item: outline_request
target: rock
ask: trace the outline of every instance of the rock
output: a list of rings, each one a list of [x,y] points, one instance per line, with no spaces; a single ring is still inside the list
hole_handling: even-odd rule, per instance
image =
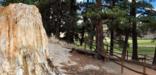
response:
[[[1,7],[0,10],[0,60],[0,75],[55,75],[54,68],[50,59],[49,58],[49,53],[47,48],[48,40],[47,36],[43,27],[41,16],[37,7],[33,5],[28,5],[20,3],[16,4],[15,2],[15,4],[11,4],[5,7]]]

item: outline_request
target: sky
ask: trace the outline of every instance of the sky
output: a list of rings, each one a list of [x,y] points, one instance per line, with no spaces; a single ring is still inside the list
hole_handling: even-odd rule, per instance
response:
[[[156,0],[152,0],[152,2],[150,2],[153,6],[155,10],[156,8]],[[83,0],[77,0],[77,2],[83,2]],[[130,1],[132,0],[128,0]]]
[[[80,2],[83,2],[83,0],[75,0],[79,3]]]
[[[156,0],[153,2],[151,2],[155,10],[156,8]]]

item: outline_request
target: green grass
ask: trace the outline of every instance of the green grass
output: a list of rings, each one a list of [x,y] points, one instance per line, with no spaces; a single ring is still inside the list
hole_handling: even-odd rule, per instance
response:
[[[155,46],[156,46],[156,41],[155,42],[153,40],[150,40],[150,39],[138,39],[138,54],[146,54],[146,55],[153,56],[155,50]],[[132,40],[131,39],[128,41],[130,45],[130,47],[128,48],[128,51],[130,55],[132,53]],[[122,52],[122,48],[120,48],[117,44],[115,45],[115,51],[117,51],[117,52]],[[109,44],[110,39],[109,38],[106,38],[107,39],[107,44]],[[86,49],[89,49],[89,46],[86,46]],[[81,46],[81,48],[84,48],[84,45],[83,46]],[[93,48],[95,49],[95,44]],[[106,44],[106,43],[105,43]],[[79,47],[80,47],[80,46]]]
[[[154,53],[155,48],[153,47],[139,47],[138,50],[139,54],[142,54],[153,55]]]
[[[153,48],[156,44],[156,41],[144,39],[139,39],[138,41],[138,45],[141,46],[153,46]],[[128,41],[131,46],[132,44],[132,40],[130,40]]]
[[[139,39],[138,42],[138,54],[142,54],[146,55],[153,56],[153,55],[155,51],[156,41],[155,41],[148,39]],[[131,39],[127,42],[129,42],[130,46],[128,49],[129,54],[133,53],[132,52],[132,40]],[[122,48],[119,48],[118,46],[116,47],[120,49],[115,49],[115,51],[121,52],[122,50]]]
[[[146,55],[153,56],[155,48],[153,47],[138,47],[138,54],[142,54]],[[121,53],[122,52],[122,48],[118,48],[120,49],[116,49],[114,50]],[[128,48],[129,55],[130,54],[132,54],[132,48]]]

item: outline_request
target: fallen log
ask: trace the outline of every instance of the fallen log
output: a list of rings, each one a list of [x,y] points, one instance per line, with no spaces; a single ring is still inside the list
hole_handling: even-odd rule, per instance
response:
[[[1,7],[0,10],[0,75],[56,75],[56,73],[54,71],[54,66],[52,65],[52,61],[50,60],[47,47],[48,41],[47,36],[43,27],[41,16],[37,7],[33,5],[28,5],[20,3],[16,4],[11,4],[5,7]]]
[[[79,53],[87,55],[92,56],[95,58],[105,61],[105,59],[106,57],[98,54],[97,52],[87,50],[78,48],[72,48],[71,53],[74,51],[78,52]]]
[[[97,53],[92,51],[81,49],[76,48],[72,48],[71,52],[74,51],[76,51],[83,54],[90,55],[96,55]]]

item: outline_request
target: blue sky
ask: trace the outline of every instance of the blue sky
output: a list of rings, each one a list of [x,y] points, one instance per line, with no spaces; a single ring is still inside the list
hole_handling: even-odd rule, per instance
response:
[[[155,10],[156,8],[156,0],[152,0],[152,2],[149,2],[152,4]],[[84,0],[82,0],[77,0],[77,2],[80,2]]]
[[[82,0],[75,0],[78,2],[84,1]]]
[[[151,2],[155,9],[156,9],[156,1],[152,1],[154,2]]]

